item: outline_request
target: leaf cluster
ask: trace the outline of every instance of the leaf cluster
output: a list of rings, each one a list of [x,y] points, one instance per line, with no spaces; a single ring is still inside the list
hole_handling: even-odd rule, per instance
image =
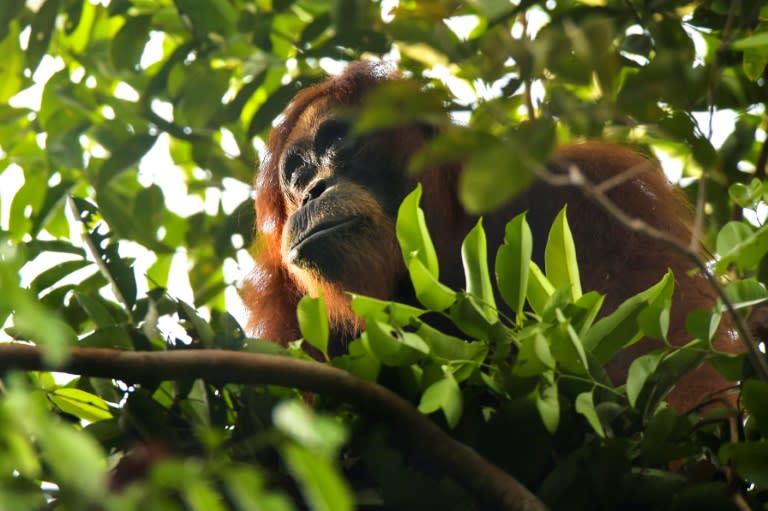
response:
[[[745,316],[765,301],[768,278],[766,143],[768,8],[761,2],[709,0],[597,1],[402,0],[395,5],[363,0],[112,0],[108,2],[2,0],[0,11],[0,315],[6,338],[38,345],[50,367],[64,362],[71,346],[141,351],[217,349],[308,359],[297,343],[286,348],[244,334],[233,289],[250,267],[253,217],[249,189],[270,126],[296,91],[321,79],[325,71],[362,56],[398,55],[403,73],[427,84],[424,91],[407,81],[370,98],[358,127],[367,129],[408,120],[433,125],[439,133],[411,163],[414,171],[440,161],[463,161],[460,200],[470,212],[487,212],[525,189],[557,144],[593,137],[635,146],[672,168],[700,213],[699,238],[715,250],[709,266],[725,285],[721,303],[688,319],[691,342],[679,348],[667,343],[672,276],[601,317],[602,297],[581,287],[565,211],[552,226],[542,268],[531,261],[532,239],[524,215],[511,220],[491,268],[481,222],[461,247],[467,286],[453,290],[440,282],[439,265],[414,192],[401,207],[396,231],[419,304],[398,304],[356,295],[351,303],[368,327],[332,365],[397,392],[443,428],[531,488],[553,509],[735,509],[762,509],[768,501],[768,389],[742,357],[715,353],[708,345],[728,304]],[[471,509],[484,507],[463,485],[399,446],[409,431],[392,431],[344,403],[273,385],[253,386],[190,379],[129,385],[110,379],[33,372],[0,374],[0,509],[352,509]],[[662,398],[686,372],[706,359],[740,386],[739,410],[695,409],[681,416],[666,408]],[[125,453],[139,453],[138,444],[160,452],[123,492],[107,493],[110,470]],[[303,339],[325,354],[330,337],[322,299],[304,299],[298,311]],[[625,384],[613,384],[601,367],[643,336],[658,339],[663,347],[634,361]]]

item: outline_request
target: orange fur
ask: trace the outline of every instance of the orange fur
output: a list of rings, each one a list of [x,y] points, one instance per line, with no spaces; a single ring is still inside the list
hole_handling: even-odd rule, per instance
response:
[[[355,107],[382,80],[397,78],[393,72],[369,63],[360,62],[350,65],[344,73],[299,93],[274,129],[268,141],[269,154],[260,169],[256,185],[257,230],[260,234],[255,255],[257,266],[244,288],[244,299],[251,312],[249,329],[255,334],[284,344],[299,337],[294,308],[302,295],[322,290],[327,302],[334,335],[341,346],[364,327],[351,311],[346,291],[365,293],[381,298],[413,299],[401,285],[405,272],[394,237],[394,219],[387,216],[365,190],[351,188],[338,207],[367,212],[381,232],[378,243],[362,243],[348,247],[353,251],[342,284],[331,284],[313,272],[294,268],[281,255],[281,234],[292,209],[280,188],[279,160],[291,140],[310,134],[316,117],[333,107]],[[549,227],[558,211],[567,203],[584,286],[607,294],[605,311],[613,310],[625,299],[656,283],[669,267],[676,276],[676,291],[673,299],[670,336],[673,343],[682,344],[689,340],[684,328],[686,315],[695,309],[707,309],[715,303],[712,290],[702,277],[688,275],[692,263],[672,247],[626,228],[573,187],[551,187],[540,182],[499,211],[484,218],[491,258],[503,240],[505,222],[521,211],[527,210],[537,250],[542,251]],[[575,164],[592,183],[602,183],[620,174],[628,177],[615,183],[606,194],[628,214],[686,242],[691,238],[691,210],[683,195],[668,182],[656,163],[629,149],[598,141],[560,148],[551,167],[557,170]],[[416,177],[425,190],[422,202],[441,263],[441,280],[455,288],[464,287],[460,252],[461,240],[477,220],[460,206],[456,195],[460,166],[446,165],[428,169]],[[701,401],[706,395],[731,385],[707,365],[687,375],[668,399],[674,407],[681,411]],[[424,144],[424,137],[415,126],[401,126],[382,136],[380,144],[396,157],[396,172],[404,173],[410,157]],[[646,338],[609,363],[608,371],[616,381],[624,380],[630,363],[638,356],[660,345]],[[740,348],[727,326],[721,329],[714,345],[722,351],[737,352]]]

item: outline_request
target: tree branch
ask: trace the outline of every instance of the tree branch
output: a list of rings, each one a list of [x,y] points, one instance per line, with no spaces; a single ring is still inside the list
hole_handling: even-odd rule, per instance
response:
[[[523,77],[524,93],[524,97],[529,120],[536,120],[536,114],[533,102],[532,93],[532,80],[530,76]],[[518,22],[521,24],[522,32],[520,39],[522,43],[524,43],[529,40],[528,31],[528,23],[527,14],[525,11],[521,11],[518,15]]]
[[[67,197],[66,201],[71,213],[78,223],[80,227],[81,235],[81,239],[92,258],[102,276],[106,279],[110,286],[110,289],[119,303],[121,304],[129,320],[133,322],[131,309],[131,305],[122,293],[118,284],[114,276],[101,255],[93,240],[86,224],[72,196]]]
[[[73,348],[68,362],[59,367],[49,367],[44,362],[41,350],[36,347],[18,344],[0,344],[0,373],[12,369],[33,371],[54,370],[77,375],[109,378],[132,382],[200,378],[212,383],[274,384],[326,395],[354,405],[364,412],[388,422],[395,431],[403,432],[401,437],[413,453],[441,468],[481,499],[495,508],[512,511],[543,511],[547,508],[538,498],[511,476],[485,459],[469,447],[455,440],[400,396],[377,384],[360,379],[346,372],[324,364],[279,356],[216,350],[137,352],[89,348]]]
[[[768,165],[768,136],[764,142],[763,140],[758,158],[756,164],[755,177],[761,180],[764,180],[766,176],[766,168]],[[765,128],[768,128],[768,120],[765,125]]]
[[[631,217],[612,201],[596,186],[588,180],[576,165],[569,165],[565,175],[551,173],[548,169],[536,167],[536,173],[538,177],[553,186],[574,186],[581,190],[588,198],[598,204],[610,215],[627,228],[669,245],[689,258],[706,278],[727,310],[746,349],[747,355],[758,377],[764,381],[768,381],[768,364],[754,342],[743,318],[738,314],[719,281],[709,269],[696,250],[672,236],[653,227],[640,219]]]

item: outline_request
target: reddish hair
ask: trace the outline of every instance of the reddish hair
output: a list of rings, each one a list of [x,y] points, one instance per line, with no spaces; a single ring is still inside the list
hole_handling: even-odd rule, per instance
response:
[[[607,294],[603,312],[611,312],[624,300],[658,282],[668,268],[674,272],[676,283],[671,312],[669,337],[676,346],[686,342],[685,320],[689,311],[711,308],[715,302],[712,288],[701,275],[688,275],[692,265],[685,255],[668,244],[632,230],[586,198],[579,189],[536,183],[500,210],[488,215],[484,221],[491,258],[504,238],[504,224],[515,215],[526,209],[538,251],[543,248],[548,230],[558,211],[567,203],[584,287]],[[267,156],[261,166],[256,184],[257,241],[255,245],[256,267],[242,294],[251,314],[248,326],[252,334],[284,344],[300,337],[295,312],[298,301],[309,290],[307,282],[299,283],[282,258],[280,248],[287,209],[279,178],[279,162],[291,134],[307,108],[327,98],[341,107],[362,104],[366,95],[381,82],[398,78],[392,67],[368,62],[351,63],[342,74],[299,92],[269,136]],[[670,184],[656,163],[627,148],[599,142],[592,142],[560,148],[551,168],[553,172],[562,172],[573,164],[594,184],[605,183],[607,197],[629,217],[639,219],[685,243],[690,240],[692,220],[689,202]],[[463,285],[460,245],[475,220],[458,202],[457,184],[461,167],[455,164],[426,169],[418,177],[424,188],[422,203],[441,264],[441,281],[457,289]],[[397,250],[387,246],[386,253],[362,244],[350,260],[347,282],[363,282],[356,289],[386,299],[409,300],[414,296],[386,295],[392,288],[380,283],[407,275],[401,261],[389,261]],[[719,391],[731,385],[708,364],[684,376],[667,400],[678,410],[684,410],[702,400],[709,393]],[[362,325],[350,310],[344,286],[320,282],[326,301],[337,344],[357,333]],[[424,134],[418,126],[406,124],[389,130],[378,142],[394,155],[393,165],[405,173],[409,159],[424,143]],[[606,367],[614,381],[624,381],[631,362],[660,344],[645,338],[617,355]],[[717,349],[734,353],[742,350],[725,321],[712,343]],[[378,261],[374,272],[359,262]]]
[[[348,65],[342,73],[299,92],[283,113],[279,121],[271,131],[267,144],[267,154],[260,167],[255,185],[256,239],[254,246],[256,267],[244,284],[242,296],[250,312],[247,328],[251,334],[284,344],[299,337],[295,308],[303,292],[284,265],[280,252],[282,230],[286,221],[286,209],[279,179],[279,164],[289,136],[305,110],[313,103],[328,98],[341,107],[360,105],[366,96],[382,82],[400,79],[400,75],[393,66],[381,62],[357,61]],[[462,212],[455,193],[459,167],[447,166],[425,170],[417,179],[425,185],[423,204],[428,211]],[[336,327],[351,334],[362,325],[348,308],[348,299],[343,291],[329,286],[322,286],[331,319],[337,318]],[[423,135],[412,126],[395,129],[392,134],[404,170],[410,157],[423,143]],[[454,215],[450,220],[459,221],[462,215]],[[444,225],[441,229],[448,229],[452,225]]]

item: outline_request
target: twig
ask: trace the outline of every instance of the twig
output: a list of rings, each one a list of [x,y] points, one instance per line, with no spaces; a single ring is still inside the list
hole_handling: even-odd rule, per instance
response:
[[[708,398],[687,410],[684,415],[689,415],[712,407],[713,405],[718,404],[724,409],[732,408],[732,403],[725,396],[726,393],[736,392],[740,389],[740,385],[735,385],[718,390],[708,394]]]
[[[715,108],[714,95],[714,90],[719,77],[721,52],[729,48],[732,41],[732,31],[734,19],[736,14],[741,11],[741,0],[734,0],[730,5],[725,23],[721,31],[719,39],[720,44],[717,51],[716,55],[709,70],[710,79],[708,80],[706,97],[708,108],[708,128],[707,139],[710,140],[713,134],[713,124]],[[704,171],[700,183],[695,221],[695,227],[701,228],[703,219],[703,211],[706,197],[705,194],[706,181]],[[743,209],[735,204],[733,215],[733,220],[739,220],[743,219]],[[728,179],[727,185],[731,185],[731,180]]]
[[[47,367],[39,348],[18,344],[0,344],[0,372],[12,369],[33,371],[50,370],[85,376],[110,378],[131,382],[200,378],[214,383],[267,384],[284,386],[331,396],[356,406],[366,413],[389,422],[395,431],[404,432],[402,439],[414,453],[431,462],[432,466],[439,467],[492,507],[511,511],[545,511],[546,507],[537,497],[510,475],[486,460],[471,448],[455,440],[400,396],[377,384],[360,379],[346,372],[321,363],[304,361],[281,356],[213,350],[138,352],[90,348],[73,348],[68,362],[57,368]]]
[[[642,18],[639,13],[637,9],[630,0],[624,0],[624,2],[632,14],[637,24],[641,26],[643,30],[647,32],[647,30],[644,25]]]
[[[543,167],[539,166],[534,167],[538,177],[553,186],[574,186],[580,189],[587,197],[595,202],[614,218],[627,228],[669,245],[690,259],[704,276],[713,288],[734,322],[735,327],[746,349],[748,357],[759,379],[768,382],[768,364],[754,342],[742,317],[738,314],[719,281],[712,273],[696,251],[673,236],[657,229],[637,218],[630,217],[592,184],[579,169],[577,165],[568,165],[566,175],[553,174]]]
[[[693,228],[693,234],[690,241],[690,250],[696,250],[702,231],[703,233],[704,213],[707,196],[707,174],[703,169],[699,184],[697,196]],[[720,68],[718,60],[716,57],[709,71],[710,79],[708,79],[706,97],[708,107],[707,140],[711,140],[714,131],[713,126],[715,109],[714,96],[714,91]],[[740,9],[740,0],[735,0],[731,5],[726,22],[721,33],[720,42],[721,42],[721,49],[730,37],[733,19],[736,10]]]
[[[100,272],[109,283],[111,289],[117,300],[123,306],[129,321],[133,321],[131,310],[131,305],[122,293],[114,276],[104,260],[102,258],[99,250],[94,244],[87,227],[73,199],[70,195],[67,199],[67,204],[74,217],[82,226],[81,238],[87,248]]]
[[[708,181],[706,172],[702,172],[698,185],[698,189],[695,212],[694,221],[691,238],[689,245],[689,251],[697,252],[699,248],[699,240],[703,231],[704,215],[707,194],[707,183]]]
[[[647,171],[654,169],[655,167],[651,160],[644,160],[641,164],[635,165],[597,184],[594,185],[597,192],[603,194],[607,193],[610,190],[630,180]]]
[[[741,494],[737,492],[732,497],[734,503],[739,510],[740,511],[751,511],[753,508],[749,505]]]
[[[143,110],[143,114],[147,120],[151,123],[158,129],[178,139],[197,143],[209,141],[211,139],[190,128],[177,125],[167,120],[152,110],[151,106],[146,105]]]
[[[536,116],[532,96],[532,79],[528,76],[523,78],[524,91],[523,91],[526,107],[528,114],[529,120],[535,120]],[[518,14],[517,20],[521,23],[522,29],[521,42],[528,40],[528,26],[527,13],[523,11]]]
[[[764,142],[761,147],[760,152],[756,164],[755,177],[763,181],[766,177],[766,168],[768,165],[768,136]],[[768,128],[768,119],[765,124]]]

